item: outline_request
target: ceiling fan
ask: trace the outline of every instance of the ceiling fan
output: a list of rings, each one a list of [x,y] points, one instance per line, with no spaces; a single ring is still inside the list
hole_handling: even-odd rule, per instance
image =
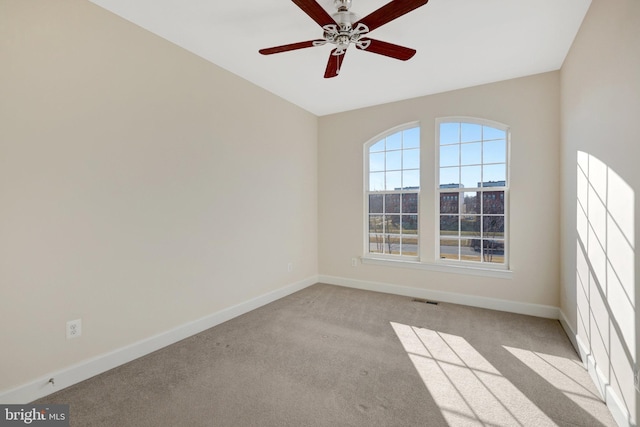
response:
[[[336,45],[330,54],[324,76],[326,78],[336,77],[339,73],[342,62],[347,49],[352,42],[358,49],[405,61],[414,57],[416,50],[386,42],[365,37],[370,32],[381,26],[426,4],[429,0],[393,0],[358,21],[353,13],[349,11],[351,0],[333,0],[338,12],[331,15],[315,0],[291,0],[324,29],[323,38],[284,45],[259,50],[260,54],[267,55],[305,48],[325,45],[329,43]]]

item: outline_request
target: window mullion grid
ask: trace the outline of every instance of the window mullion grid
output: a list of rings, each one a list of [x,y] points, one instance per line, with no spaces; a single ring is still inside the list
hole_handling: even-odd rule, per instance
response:
[[[394,139],[390,145],[390,135],[372,143],[374,145],[382,142],[380,151],[374,151],[382,154],[380,161],[380,170],[383,174],[381,188],[378,192],[369,185],[368,196],[375,194],[381,196],[380,205],[380,211],[371,212],[367,207],[368,222],[368,247],[367,252],[371,253],[371,244],[381,244],[382,247],[378,247],[376,252],[386,255],[404,255],[408,252],[405,246],[406,241],[403,234],[403,221],[408,214],[404,209],[402,202],[406,192],[404,187],[408,185],[404,175],[405,161],[404,155],[405,135],[402,130],[391,135]],[[367,169],[368,178],[371,179],[371,171]],[[421,148],[412,146],[411,149],[417,149]],[[397,249],[390,246],[398,245]],[[371,158],[369,157],[369,165],[371,165]],[[370,227],[373,221],[373,229]],[[394,196],[387,198],[390,194]],[[398,145],[398,135],[400,144]]]
[[[387,216],[386,199],[386,190],[382,195],[382,204],[383,202],[382,211],[382,253],[386,253],[387,248],[386,235]],[[385,191],[386,189],[386,150],[385,152]]]
[[[480,213],[479,211],[480,219],[480,262],[481,264],[485,262],[484,249],[485,246],[484,241],[485,237],[484,232],[484,228],[485,218],[484,211],[485,213],[484,203],[485,199],[484,194],[484,189],[481,187],[477,194],[477,197],[480,197]],[[483,172],[481,169],[481,183],[485,182],[484,181]]]
[[[481,158],[480,177],[481,177],[479,190],[476,197],[480,197],[480,213],[479,211],[480,219],[480,264],[485,263],[485,253],[484,255],[485,241],[484,227],[485,221],[485,209],[484,205],[485,199],[484,194],[484,185],[485,181],[484,174],[484,126],[481,126],[481,150],[480,154]]]
[[[479,186],[481,190],[476,193],[480,198],[480,213],[479,211],[480,219],[480,262],[481,264],[485,262],[484,249],[484,222],[485,218],[484,213],[485,212],[484,205],[484,140],[484,127],[481,127],[481,138],[480,167],[480,181]]]
[[[457,143],[458,147],[458,181],[459,185],[458,190],[458,205],[457,220],[458,224],[457,237],[457,250],[458,260],[462,259],[461,243],[462,214],[461,216],[462,208],[461,194],[462,172],[462,153],[461,130],[462,124],[460,123],[458,127],[458,139]]]
[[[386,243],[387,235],[386,231],[387,225],[387,214],[386,201],[387,179],[388,175],[387,162],[387,139],[385,136],[384,151],[384,177],[385,175],[384,185],[383,189],[384,191],[382,199],[383,201],[382,214],[382,252],[384,255],[387,251],[387,241]]]
[[[458,246],[458,260],[462,260],[462,209],[463,197],[464,193],[462,192],[460,186],[457,190],[458,204],[457,220],[458,224],[457,230],[458,234],[457,238]],[[461,170],[461,167],[458,168]]]
[[[492,141],[497,141],[502,138],[487,136],[485,125],[480,126],[480,138],[462,142],[462,122],[457,122],[457,141],[448,142],[443,145],[448,145],[452,142],[458,146],[457,158],[458,178],[459,185],[457,189],[449,188],[441,189],[442,182],[437,186],[440,205],[444,203],[441,195],[446,192],[456,192],[458,196],[458,216],[457,220],[458,226],[458,258],[462,261],[462,242],[465,237],[478,240],[480,244],[480,256],[478,261],[485,264],[494,264],[492,260],[485,258],[485,240],[489,240],[499,242],[495,245],[506,245],[507,238],[506,223],[508,205],[507,200],[508,184],[499,187],[491,185],[485,186],[494,170],[486,171],[485,166],[498,165],[506,166],[506,161],[494,161],[486,163],[485,140]],[[468,143],[476,143],[480,144],[479,162],[473,165],[467,164],[463,165],[463,147]],[[467,188],[463,187],[463,166],[479,166],[478,177],[480,181],[477,186]],[[497,198],[501,191],[503,195],[502,202],[496,202],[504,206],[504,212],[500,213],[493,210],[493,200],[484,200],[494,194],[486,195],[495,191]],[[465,204],[465,192],[475,193],[477,213],[475,209],[467,211],[471,207]],[[471,228],[467,228],[467,224],[462,217],[466,217],[471,221],[476,222],[473,216],[477,218],[477,232],[473,232]],[[441,217],[449,214],[443,213],[441,207],[438,213]],[[441,240],[443,238],[442,229],[438,231]],[[503,138],[508,145],[508,133]],[[438,146],[443,147],[441,135]],[[494,245],[489,245],[491,250],[495,250]],[[498,230],[502,227],[504,227],[504,232]],[[439,164],[440,171],[444,168]],[[469,235],[463,235],[464,231]]]
[[[404,181],[404,135],[401,131],[400,136],[401,139],[400,144],[400,184],[399,207],[399,255],[403,255],[404,250],[403,239],[403,226],[402,228],[403,220],[403,203]]]

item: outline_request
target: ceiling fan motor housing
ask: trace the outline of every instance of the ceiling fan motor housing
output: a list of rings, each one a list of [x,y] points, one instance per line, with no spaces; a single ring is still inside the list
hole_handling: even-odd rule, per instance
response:
[[[358,44],[361,37],[369,31],[365,24],[360,23],[354,30],[353,23],[358,21],[356,14],[349,11],[351,4],[351,0],[333,0],[337,11],[332,17],[337,25],[332,24],[323,26],[324,33],[323,36],[328,43],[335,44],[337,48],[333,55],[342,55],[348,47],[350,43]]]

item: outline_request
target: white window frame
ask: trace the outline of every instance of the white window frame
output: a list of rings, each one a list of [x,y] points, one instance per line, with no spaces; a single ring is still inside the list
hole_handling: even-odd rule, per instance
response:
[[[509,257],[510,241],[509,226],[510,220],[509,204],[510,182],[510,154],[511,136],[510,127],[501,123],[480,118],[460,116],[437,118],[435,122],[435,208],[434,216],[435,230],[435,245],[436,263],[443,265],[460,266],[490,270],[509,270]],[[440,188],[440,128],[442,123],[467,123],[490,127],[500,130],[505,132],[505,186],[492,186],[490,191],[504,191],[504,263],[484,262],[481,249],[480,262],[476,261],[454,260],[441,258],[440,251],[440,201],[441,193],[457,192],[463,195],[466,192],[486,193],[488,187],[460,188]],[[482,159],[480,166],[486,165]],[[479,195],[482,204],[483,198]]]
[[[409,122],[389,129],[366,141],[363,146],[363,196],[364,200],[363,223],[363,255],[359,258],[363,264],[456,274],[505,279],[513,279],[513,273],[510,269],[509,254],[510,243],[509,228],[509,189],[505,189],[505,264],[454,261],[440,260],[439,248],[440,244],[439,228],[440,220],[439,203],[440,137],[439,139],[440,123],[447,122],[462,122],[479,124],[505,130],[506,146],[506,171],[508,188],[510,185],[510,158],[511,134],[509,126],[498,122],[479,118],[463,116],[449,116],[435,119],[435,144],[427,143],[427,136],[420,121]],[[369,156],[369,147],[383,138],[392,134],[413,127],[420,127],[420,183],[418,215],[418,256],[414,257],[382,254],[369,252]],[[432,202],[424,199],[425,193],[434,199],[435,208],[430,215],[425,208]],[[434,188],[433,192],[423,190],[427,188]],[[429,158],[429,164],[424,163]]]
[[[364,225],[363,258],[373,258],[404,262],[418,262],[420,259],[420,229],[422,222],[420,219],[420,190],[412,191],[402,191],[402,193],[413,193],[417,194],[418,200],[418,206],[416,215],[418,216],[418,229],[416,237],[417,241],[417,255],[390,254],[370,252],[369,231],[369,195],[373,193],[370,189],[370,162],[369,151],[370,147],[385,138],[394,134],[413,128],[418,128],[420,135],[420,139],[419,150],[422,151],[422,130],[419,122],[415,121],[399,125],[387,130],[377,135],[369,140],[363,145],[364,173]],[[422,182],[422,164],[421,160],[419,164],[420,176],[420,182]],[[394,191],[381,191],[375,193],[382,194],[386,194],[397,193]]]

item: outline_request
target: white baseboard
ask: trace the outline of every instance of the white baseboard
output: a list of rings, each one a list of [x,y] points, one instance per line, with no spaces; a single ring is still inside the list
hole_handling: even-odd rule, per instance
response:
[[[616,422],[621,427],[634,427],[637,425],[631,422],[630,416],[623,403],[623,402],[610,385],[606,379],[607,378],[602,372],[599,366],[596,362],[587,345],[581,340],[579,336],[574,335],[574,340],[576,341],[578,349],[584,364],[590,375],[593,382]]]
[[[553,319],[559,319],[559,309],[556,307],[544,305],[526,303],[469,295],[402,286],[385,283],[359,280],[331,276],[319,275],[319,282],[329,284],[359,289],[406,296],[477,307]]]
[[[48,374],[31,382],[7,391],[0,392],[0,402],[4,404],[25,404],[85,380],[99,374],[203,331],[305,288],[318,282],[318,276],[313,276],[303,280],[283,287],[236,305],[227,308],[202,318],[113,351]],[[54,378],[56,385],[49,384],[49,378]]]
[[[561,325],[573,346],[576,351],[580,354],[580,349],[576,338],[577,336],[576,332],[573,329],[564,312],[560,308],[559,312],[559,316],[558,320],[560,321]]]

